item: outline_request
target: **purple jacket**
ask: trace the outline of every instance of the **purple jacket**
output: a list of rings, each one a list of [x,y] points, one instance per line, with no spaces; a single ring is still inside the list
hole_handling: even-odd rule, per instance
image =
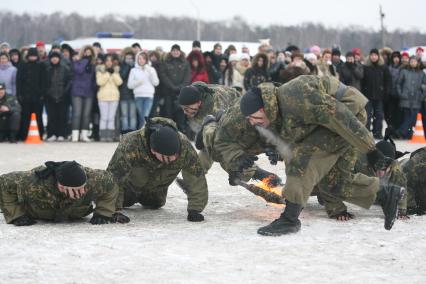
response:
[[[0,83],[4,83],[6,86],[6,94],[16,96],[16,81],[17,69],[9,62],[8,64],[0,65]]]
[[[88,64],[88,59],[81,59],[73,62],[73,75],[71,92],[71,96],[84,97],[94,97],[96,93],[96,87],[95,66],[90,66],[89,73],[86,69],[86,65]]]

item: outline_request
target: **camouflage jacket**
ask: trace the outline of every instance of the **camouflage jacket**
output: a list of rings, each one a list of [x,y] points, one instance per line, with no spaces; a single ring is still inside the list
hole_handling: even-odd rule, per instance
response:
[[[236,162],[238,158],[245,154],[258,155],[265,152],[265,148],[270,147],[264,138],[260,136],[256,129],[252,126],[240,111],[240,100],[238,99],[223,115],[221,119],[217,124],[215,133],[209,137],[205,137],[205,144],[207,149],[214,161],[219,162],[224,169],[229,172],[237,170],[238,165]],[[280,129],[281,123],[278,121],[269,127],[270,130],[276,133]],[[263,89],[267,88],[272,89],[276,87],[271,83],[264,83],[258,86]]]
[[[40,179],[34,172],[44,169],[44,165],[28,171],[13,172],[0,176],[0,206],[3,212],[6,222],[10,223],[17,218],[25,214],[35,219],[41,219],[59,222],[64,220],[81,218],[88,215],[94,211],[96,214],[111,217],[115,210],[115,204],[118,193],[118,189],[113,180],[112,175],[104,170],[100,170],[84,167],[87,177],[86,189],[89,191],[81,198],[75,200],[68,198],[58,190],[55,179],[53,175],[45,179]],[[96,208],[93,210],[92,202],[95,202]]]
[[[191,85],[198,87],[197,88],[202,94],[201,104],[200,108],[196,114],[193,118],[188,118],[189,124],[191,128],[194,132],[198,132],[201,128],[202,123],[204,118],[208,115],[215,115],[221,110],[225,110],[234,104],[241,95],[236,89],[220,85],[210,84],[209,85],[202,82],[196,82]]]
[[[333,152],[344,144],[348,143],[362,153],[367,153],[375,148],[375,141],[371,134],[365,127],[362,121],[365,116],[365,107],[367,100],[361,93],[354,88],[345,86],[336,79],[328,76],[323,77],[308,75],[303,75],[283,85],[277,89],[275,95],[265,96],[269,100],[264,100],[265,108],[270,110],[267,114],[269,118],[272,122],[280,119],[281,123],[280,137],[285,141],[292,144],[302,142],[319,127],[325,128],[333,133],[326,139],[314,142],[318,147],[329,152]],[[333,137],[341,137],[340,142]],[[278,104],[278,108],[274,107]]]
[[[0,97],[0,106],[5,106],[9,108],[9,112],[16,112],[21,110],[20,106],[15,96],[8,95],[4,95],[1,99]],[[0,114],[2,114],[1,112]]]
[[[410,159],[406,159],[401,162],[402,169],[407,179],[407,208],[415,208],[419,206],[424,210],[426,210],[426,174],[426,146],[415,151],[411,154]]]
[[[202,211],[206,206],[208,199],[208,193],[207,184],[202,166],[195,150],[184,134],[178,133],[181,140],[181,148],[177,159],[169,164],[166,164],[159,161],[151,154],[145,133],[145,128],[126,134],[120,142],[112,158],[109,163],[107,170],[111,172],[118,183],[120,191],[116,206],[118,208],[122,208],[124,199],[124,190],[132,190],[135,192],[157,191],[169,187],[181,170],[183,178],[189,189],[187,193],[188,199],[188,209],[193,210]],[[169,119],[157,117],[151,120],[155,123],[159,123],[171,126],[176,129],[175,123]]]

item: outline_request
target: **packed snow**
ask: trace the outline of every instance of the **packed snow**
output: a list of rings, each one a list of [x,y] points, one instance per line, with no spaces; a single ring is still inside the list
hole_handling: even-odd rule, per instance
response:
[[[349,210],[356,214],[356,219],[344,223],[329,219],[315,197],[311,197],[307,206],[301,215],[302,229],[300,233],[279,237],[264,237],[256,233],[257,228],[268,224],[280,214],[282,209],[270,206],[243,188],[229,186],[226,174],[216,163],[207,176],[209,187],[209,203],[204,213],[206,221],[201,223],[186,222],[186,196],[174,183],[170,188],[167,203],[161,210],[148,210],[136,205],[125,211],[131,219],[131,223],[94,226],[89,223],[89,217],[77,222],[58,224],[38,221],[36,225],[28,227],[17,227],[7,224],[0,216],[0,283],[267,283],[426,283],[425,257],[426,247],[426,216],[413,216],[407,221],[397,221],[391,231],[386,231],[383,226],[383,215],[380,208],[375,206],[368,211],[349,204]],[[0,174],[18,170],[28,170],[49,160],[75,160],[86,166],[105,169],[117,143],[45,143],[41,145],[9,144],[2,143],[1,147]],[[263,155],[258,163],[264,168],[275,172],[285,179],[283,165],[272,166]],[[423,145],[398,142],[398,149],[412,151]]]

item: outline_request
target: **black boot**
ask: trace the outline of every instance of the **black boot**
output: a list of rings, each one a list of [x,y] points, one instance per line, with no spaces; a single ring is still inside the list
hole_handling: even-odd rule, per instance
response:
[[[298,218],[303,208],[299,205],[286,201],[286,206],[284,211],[279,218],[275,220],[270,224],[264,227],[259,228],[257,232],[262,235],[269,236],[278,236],[293,233],[295,233],[299,231],[301,227],[301,223]]]
[[[12,143],[17,143],[17,132],[15,131],[11,131],[9,135],[9,142]]]
[[[382,208],[383,212],[385,216],[385,221],[384,226],[386,230],[390,230],[392,227],[398,214],[398,203],[403,197],[406,191],[404,187],[402,187],[395,185],[388,184],[384,184],[380,186],[381,188],[377,195],[378,201]]]

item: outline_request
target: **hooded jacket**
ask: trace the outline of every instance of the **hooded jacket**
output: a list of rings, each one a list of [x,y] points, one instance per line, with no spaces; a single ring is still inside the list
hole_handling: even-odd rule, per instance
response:
[[[255,56],[253,60],[252,67],[247,69],[244,75],[244,86],[245,90],[248,90],[259,85],[259,84],[269,81],[269,77],[267,69],[268,63],[268,59],[266,55],[267,54],[260,53]],[[260,58],[263,58],[263,63],[262,67],[258,67],[258,62]]]
[[[93,98],[95,95],[97,87],[96,84],[94,59],[97,56],[92,46],[84,46],[80,51],[80,60],[74,61],[72,64],[73,78],[72,85],[71,96],[84,97]],[[83,51],[87,49],[91,49],[94,56],[94,58],[84,58],[83,55]]]
[[[197,51],[193,51],[188,55],[187,60],[190,65],[191,71],[191,83],[193,83],[199,81],[204,82],[208,84],[209,82],[209,77],[205,67],[205,63],[204,58],[201,52]],[[196,69],[192,66],[192,62],[194,59],[198,61],[198,66]]]
[[[0,65],[0,82],[4,83],[6,86],[6,94],[16,96],[16,82],[17,68],[13,66],[11,62],[6,63],[8,64]]]
[[[132,89],[135,97],[153,97],[155,92],[155,88],[159,83],[159,79],[156,70],[147,63],[143,66],[139,66],[138,59],[142,52],[139,52],[136,57],[135,63],[135,67],[131,69],[127,84],[129,89]]]

